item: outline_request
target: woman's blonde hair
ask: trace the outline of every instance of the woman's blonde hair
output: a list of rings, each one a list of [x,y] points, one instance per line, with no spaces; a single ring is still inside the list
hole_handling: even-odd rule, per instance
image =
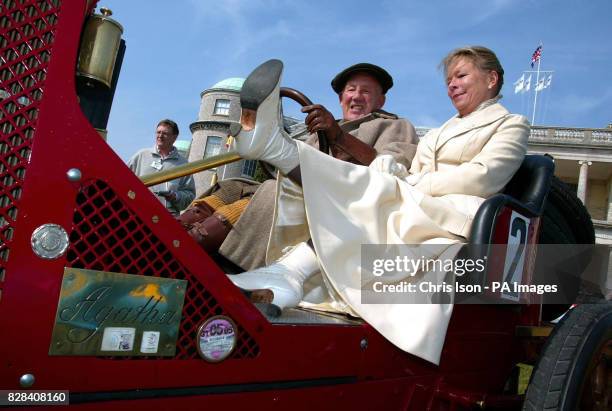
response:
[[[498,95],[503,85],[503,79],[504,69],[493,51],[483,46],[467,46],[453,50],[444,58],[440,64],[444,71],[445,77],[447,76],[447,72],[450,65],[456,58],[463,57],[470,59],[480,70],[488,72],[493,71],[497,72],[498,76],[498,80],[495,94]]]

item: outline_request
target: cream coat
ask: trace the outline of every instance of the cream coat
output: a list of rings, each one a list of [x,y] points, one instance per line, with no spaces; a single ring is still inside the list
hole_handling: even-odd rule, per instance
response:
[[[269,181],[262,184],[255,194],[244,212],[228,235],[219,250],[220,254],[245,270],[251,270],[265,265],[268,240],[272,226],[272,217],[276,194],[276,182]],[[378,111],[356,120],[350,121],[343,121],[339,123],[343,131],[350,133],[363,142],[373,147],[378,153],[391,155],[396,161],[409,167],[410,163],[414,157],[418,140],[413,125],[408,121],[389,113]],[[307,143],[318,148],[317,134],[307,137]],[[305,222],[305,214],[301,212],[301,221]],[[291,137],[300,137],[299,133]],[[302,232],[307,234],[307,230]]]
[[[284,178],[280,179],[274,223],[268,251],[268,260],[272,261],[280,256],[282,248],[308,237],[312,238],[322,271],[322,278],[332,298],[317,308],[338,310],[360,316],[401,349],[438,364],[453,304],[362,304],[362,275],[369,275],[362,269],[360,250],[362,244],[450,244],[441,248],[438,258],[453,258],[459,247],[449,245],[465,242],[474,215],[484,199],[502,190],[520,165],[526,152],[529,124],[524,117],[510,114],[499,104],[491,104],[461,119],[454,117],[438,129],[431,130],[420,142],[407,179],[402,179],[364,167],[338,161],[300,143],[299,148],[303,185],[303,190]],[[441,281],[446,273],[430,272],[423,275],[426,280]],[[304,224],[301,218],[292,217],[306,212],[308,224]]]

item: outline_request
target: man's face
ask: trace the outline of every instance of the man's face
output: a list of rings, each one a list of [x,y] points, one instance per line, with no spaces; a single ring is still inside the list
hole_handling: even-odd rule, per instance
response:
[[[343,120],[354,120],[363,117],[380,108],[384,105],[385,99],[382,89],[378,81],[372,76],[368,74],[359,72],[350,76],[342,92],[339,96],[340,104],[342,108],[343,116]]]
[[[177,138],[177,135],[174,135],[170,126],[164,124],[160,124],[156,130],[156,144],[159,152],[169,152],[172,150],[173,144]]]

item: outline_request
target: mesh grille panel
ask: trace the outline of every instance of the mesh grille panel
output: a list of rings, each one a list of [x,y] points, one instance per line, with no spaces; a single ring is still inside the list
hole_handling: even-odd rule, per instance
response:
[[[0,70],[0,288],[5,276],[5,268],[9,258],[11,242],[14,236],[15,224],[18,213],[18,202],[20,198],[36,126],[40,101],[43,94],[47,66],[50,56],[59,6],[59,0],[47,0],[27,1],[3,0],[0,9],[0,47],[1,51]]]
[[[105,182],[97,180],[84,186],[77,197],[68,255],[68,266],[78,268],[179,279],[186,279],[188,282],[177,343],[176,359],[188,359],[199,358],[196,346],[196,336],[198,325],[211,316],[225,314],[224,310],[198,280],[179,262],[173,256],[171,252],[152,232],[137,215],[132,212]],[[239,359],[254,358],[259,352],[258,344],[238,325],[238,340],[236,349],[231,358]]]

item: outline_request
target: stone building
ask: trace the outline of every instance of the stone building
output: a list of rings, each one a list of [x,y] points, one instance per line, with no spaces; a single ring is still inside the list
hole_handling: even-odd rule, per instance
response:
[[[239,95],[245,79],[241,78],[228,78],[217,83],[210,88],[205,90],[201,94],[201,103],[197,121],[190,125],[192,136],[191,146],[187,157],[190,162],[213,156],[229,150],[226,146],[230,123],[239,122],[241,111]],[[252,179],[255,175],[258,161],[252,160],[243,160],[222,166],[216,169],[205,171],[194,175],[196,187],[196,197],[209,188],[214,174],[220,180],[231,178],[243,178]],[[285,129],[297,138],[302,139],[306,138],[305,127],[302,121],[285,115],[283,119]]]
[[[612,245],[612,128],[600,129],[566,128],[534,126],[531,131],[529,142],[529,153],[540,154],[548,153],[555,158],[555,174],[563,181],[576,190],[577,195],[586,206],[592,218],[595,229],[597,243]]]
[[[176,140],[174,144],[174,146],[179,152],[183,157],[188,158],[191,142],[191,140],[186,140],[180,139],[182,140]]]
[[[241,109],[240,108],[239,94],[244,80],[243,78],[228,78],[217,83],[200,93],[201,103],[197,121],[191,124],[192,142],[188,158],[190,162],[213,156],[228,150],[226,145],[230,122],[239,122]],[[255,173],[256,161],[250,160],[244,160],[218,167],[217,169],[205,171],[194,175],[196,186],[196,196],[198,196],[210,186],[213,175],[216,173],[219,179],[234,177],[252,178]]]

